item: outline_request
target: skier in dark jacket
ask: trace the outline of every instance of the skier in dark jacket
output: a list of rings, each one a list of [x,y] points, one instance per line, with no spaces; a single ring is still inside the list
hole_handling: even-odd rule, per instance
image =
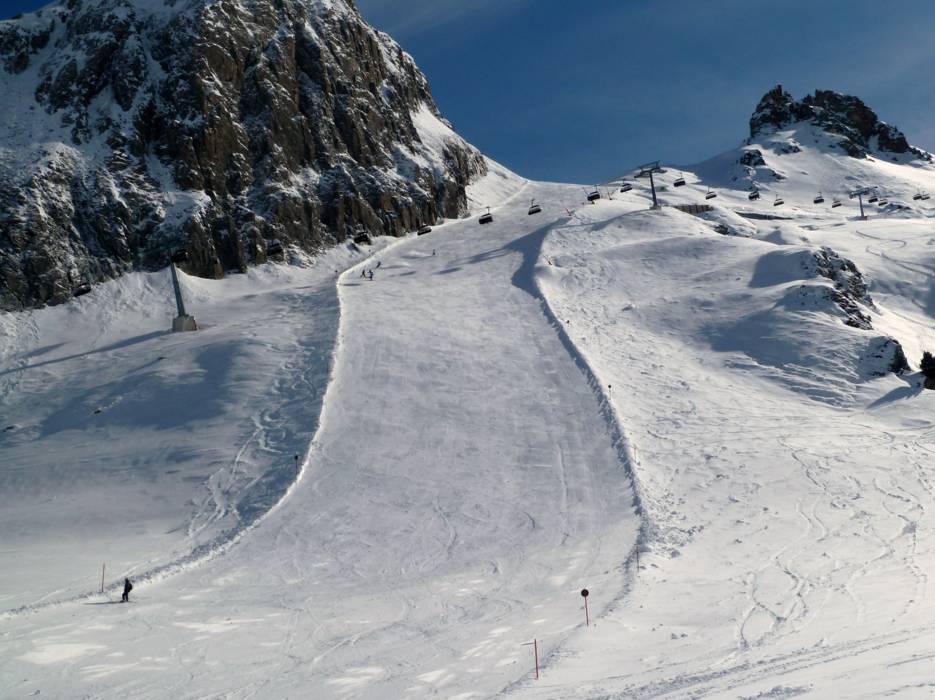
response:
[[[369,270],[368,273],[370,282],[371,281],[373,280],[373,270]]]
[[[124,589],[121,602],[128,602],[128,597],[130,592],[133,588],[133,586],[129,579],[130,578],[125,578]]]

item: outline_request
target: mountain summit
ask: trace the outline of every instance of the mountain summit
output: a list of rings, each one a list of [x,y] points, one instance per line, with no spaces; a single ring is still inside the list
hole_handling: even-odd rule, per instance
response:
[[[865,158],[874,151],[893,154],[908,153],[930,161],[931,155],[909,145],[907,139],[899,129],[880,120],[874,111],[858,98],[827,90],[820,90],[799,100],[795,99],[778,84],[763,96],[750,119],[750,135],[752,139],[762,134],[789,127],[798,122],[809,122],[843,138],[837,143],[848,155],[858,158]]]
[[[63,302],[80,286],[138,269],[159,269],[175,249],[187,250],[186,271],[209,278],[262,261],[291,245],[309,252],[344,240],[355,233],[396,234],[467,211],[465,186],[487,170],[483,156],[455,134],[436,108],[428,83],[410,58],[394,41],[366,24],[351,0],[69,0],[0,24],[0,173],[0,310]]]

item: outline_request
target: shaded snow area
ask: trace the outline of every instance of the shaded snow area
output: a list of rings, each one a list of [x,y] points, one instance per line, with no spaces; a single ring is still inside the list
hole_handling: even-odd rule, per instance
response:
[[[363,251],[335,250],[308,267],[264,266],[219,282],[183,278],[200,331],[182,335],[164,333],[172,314],[166,274],[124,277],[62,307],[3,317],[2,412],[9,429],[0,438],[0,687],[10,696],[125,698],[643,698],[918,697],[931,691],[935,603],[927,583],[935,558],[929,512],[935,512],[935,393],[920,388],[920,351],[935,348],[931,211],[911,193],[934,179],[929,166],[851,160],[805,146],[763,153],[766,166],[785,173],[782,207],[748,200],[745,181],[731,179],[740,149],[684,173],[688,185],[674,189],[675,169],[656,178],[663,209],[650,212],[649,183],[638,179],[625,195],[609,185],[594,205],[580,186],[528,183],[495,166],[468,192],[474,216]],[[830,209],[831,190],[852,178],[886,179],[901,210],[874,208],[870,220],[857,220],[854,202]],[[128,606],[115,603],[125,573],[139,577]],[[699,202],[715,208],[696,216],[672,207]],[[106,594],[97,594],[102,559],[108,562]],[[542,670],[536,681],[530,645],[536,639]],[[477,216],[490,205],[493,223],[481,226]],[[587,627],[580,589],[590,590]],[[443,122],[420,126],[443,136]],[[897,373],[903,350],[911,369]],[[830,201],[811,202],[820,187]],[[526,214],[534,198],[544,211]]]
[[[202,326],[198,333],[173,334],[168,331],[176,309],[168,272],[127,275],[65,305],[32,312],[0,315],[2,366],[0,373],[0,528],[7,565],[0,567],[0,601],[4,610],[58,601],[89,591],[88,573],[106,563],[112,576],[149,574],[168,564],[176,565],[205,556],[268,510],[296,478],[296,453],[303,459],[316,425],[329,372],[339,317],[333,267],[350,265],[363,254],[337,249],[309,268],[265,265],[217,283],[180,274],[188,306]]]

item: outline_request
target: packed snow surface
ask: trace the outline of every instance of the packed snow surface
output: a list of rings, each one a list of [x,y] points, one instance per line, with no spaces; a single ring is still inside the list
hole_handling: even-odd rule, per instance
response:
[[[888,374],[887,338],[899,340],[914,368],[923,348],[935,348],[934,239],[927,203],[911,200],[933,173],[911,165],[852,161],[804,147],[766,162],[789,176],[774,183],[789,205],[747,200],[746,184],[712,161],[684,174],[690,184],[675,190],[672,170],[656,178],[663,204],[712,203],[715,210],[695,217],[669,206],[651,212],[647,182],[624,194],[607,185],[591,206],[582,187],[525,182],[496,166],[471,194],[474,217],[437,225],[430,234],[330,253],[310,266],[267,266],[221,281],[183,280],[201,331],[165,334],[172,312],[166,276],[128,275],[62,307],[0,317],[3,325],[0,478],[0,688],[11,697],[352,698],[916,697],[932,689],[933,607],[928,574],[935,562],[929,513],[935,512],[935,393],[921,390],[919,373]],[[906,203],[858,221],[854,202],[830,209],[833,185],[891,173],[890,199]],[[869,297],[821,273],[820,260],[852,261],[868,286]],[[138,582],[128,605],[114,604],[127,573]],[[542,668],[536,681],[531,642],[536,639]],[[494,221],[481,227],[476,216],[489,205]],[[107,592],[94,595],[105,560]],[[720,187],[717,199],[704,200],[708,184]],[[845,325],[858,312],[873,324]],[[590,590],[586,627],[581,588]],[[820,186],[830,201],[812,204]],[[533,197],[544,212],[527,215]]]

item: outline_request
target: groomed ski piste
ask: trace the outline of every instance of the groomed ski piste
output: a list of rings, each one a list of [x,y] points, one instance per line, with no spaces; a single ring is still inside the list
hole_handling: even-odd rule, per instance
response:
[[[655,176],[662,208],[653,212],[646,180],[625,193],[607,184],[595,204],[584,202],[590,187],[527,182],[498,167],[470,191],[474,216],[437,225],[431,233],[334,250],[290,265],[268,264],[217,282],[183,277],[189,307],[202,328],[196,333],[166,333],[173,312],[167,273],[128,275],[60,307],[2,316],[0,477],[0,696],[74,698],[375,698],[918,697],[935,688],[935,599],[931,590],[935,501],[935,392],[923,391],[917,368],[922,349],[935,349],[935,208],[911,196],[935,183],[930,164],[859,161],[830,153],[798,134],[801,151],[768,156],[770,166],[786,173],[754,203],[729,171],[737,152],[684,171],[688,185],[674,189],[675,169]],[[831,210],[831,197],[849,184],[886,184],[890,205],[859,221],[855,201]],[[817,261],[853,260],[873,298],[842,301],[841,280],[821,275]],[[890,374],[887,337],[899,340],[914,370]],[[671,205],[711,203],[715,210],[695,217]],[[125,574],[136,581],[130,604],[117,604]],[[855,310],[871,318],[872,329],[844,324]],[[536,639],[542,668],[536,680],[531,645]],[[590,590],[588,627],[579,591]],[[489,205],[494,222],[477,224]],[[532,198],[544,211],[527,215]]]

